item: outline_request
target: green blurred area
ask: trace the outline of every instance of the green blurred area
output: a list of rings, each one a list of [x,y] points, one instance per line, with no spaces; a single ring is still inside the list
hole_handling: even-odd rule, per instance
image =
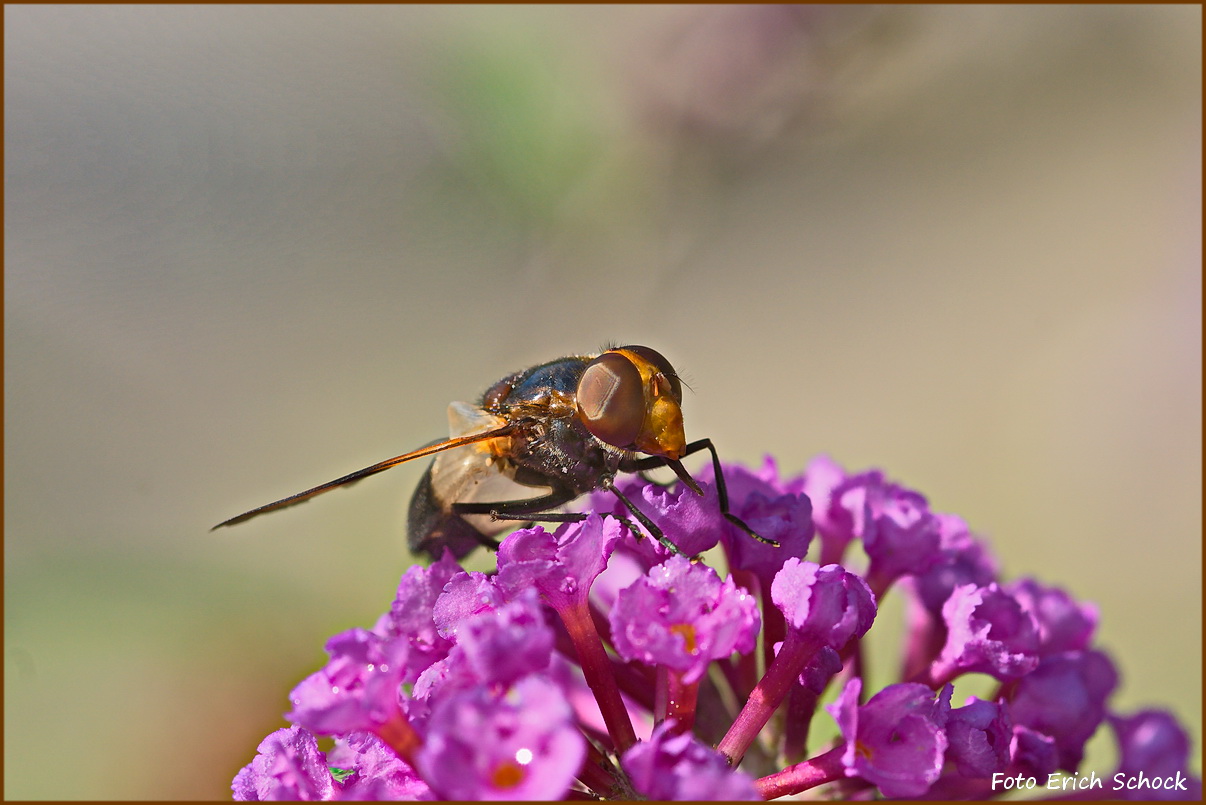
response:
[[[443,436],[448,401],[470,399],[508,371],[615,339],[657,347],[687,376],[687,435],[713,438],[725,459],[753,463],[772,452],[789,474],[823,451],[852,470],[876,465],[988,537],[1009,578],[1030,574],[1101,607],[1100,642],[1123,671],[1115,708],[1169,707],[1188,725],[1201,770],[1201,9],[1197,7],[228,7],[6,6],[5,537],[5,797],[17,799],[221,799],[264,735],[282,725],[288,690],[320,664],[330,634],[376,621],[410,560],[403,547],[405,503],[423,467],[404,467],[297,508],[210,535],[216,521]],[[891,681],[892,658],[871,660],[878,683]],[[1099,734],[1089,760],[1113,761]]]

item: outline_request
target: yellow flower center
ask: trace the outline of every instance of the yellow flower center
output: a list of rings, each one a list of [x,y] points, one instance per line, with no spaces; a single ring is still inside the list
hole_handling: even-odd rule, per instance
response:
[[[673,634],[677,634],[682,636],[684,640],[684,646],[688,654],[696,654],[698,649],[696,641],[696,636],[694,627],[688,623],[679,623],[671,626],[669,631]]]
[[[523,767],[515,761],[508,759],[499,764],[494,768],[491,780],[494,787],[500,789],[507,789],[512,788],[524,780],[525,773]]]

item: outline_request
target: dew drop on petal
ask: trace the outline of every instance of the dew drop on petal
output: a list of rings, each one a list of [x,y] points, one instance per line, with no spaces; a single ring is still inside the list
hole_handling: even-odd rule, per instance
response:
[[[515,760],[521,765],[528,765],[534,758],[534,754],[531,749],[526,748],[522,748],[516,751]]]
[[[332,685],[331,688],[331,693],[334,695],[338,695],[340,692],[340,687],[336,685]]]

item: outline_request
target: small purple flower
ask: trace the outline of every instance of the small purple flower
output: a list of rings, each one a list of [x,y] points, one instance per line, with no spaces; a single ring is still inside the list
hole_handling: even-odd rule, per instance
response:
[[[837,651],[829,646],[823,646],[808,663],[799,676],[798,683],[814,694],[820,695],[824,690],[830,679],[843,669],[843,664]],[[776,644],[775,650],[777,654],[782,644]]]
[[[1097,608],[1090,604],[1080,605],[1064,591],[1053,587],[1046,587],[1029,578],[1023,578],[1004,585],[1004,589],[1016,598],[1023,608],[1032,615],[1037,626],[1039,640],[1038,653],[1042,656],[1069,651],[1079,651],[1089,647],[1098,619]]]
[[[665,665],[682,673],[684,683],[697,682],[713,660],[729,657],[733,652],[748,653],[753,649],[760,622],[756,600],[729,579],[722,581],[713,569],[680,556],[673,556],[619,594],[610,617],[615,650],[626,660],[638,660],[653,665]]]
[[[1053,738],[1015,723],[1010,748],[1011,760],[1010,773],[1044,780],[1059,768],[1059,753]]]
[[[409,645],[405,639],[387,639],[363,629],[353,629],[333,636],[325,647],[331,658],[325,667],[301,682],[289,696],[294,709],[285,717],[320,735],[343,734],[356,731],[372,731],[400,715],[399,687],[405,671]]]
[[[314,735],[302,727],[295,726],[275,731],[260,742],[255,759],[237,774],[232,784],[233,799],[243,801],[288,800],[313,801],[331,799],[337,785],[327,765],[326,755],[320,751]]]
[[[441,637],[454,640],[461,623],[479,614],[493,612],[503,605],[508,597],[495,583],[494,579],[482,573],[462,571],[449,579],[440,595],[435,599],[432,615],[433,623]]]
[[[855,535],[861,538],[870,561],[867,577],[872,589],[881,593],[900,576],[922,574],[939,560],[940,531],[938,519],[929,511],[927,499],[917,492],[887,481],[879,469],[851,476],[831,493],[837,506],[849,512]]]
[[[656,727],[648,741],[638,743],[623,755],[621,763],[637,793],[650,800],[667,801],[739,801],[760,799],[750,776],[743,771],[731,769],[723,755],[701,743],[690,734],[674,734],[673,721],[668,721]]]
[[[779,481],[774,461],[768,457],[761,470],[753,471],[737,464],[725,467],[725,478],[730,511],[761,536],[779,543],[778,547],[752,539],[741,529],[724,519],[718,520],[731,569],[753,572],[764,584],[769,584],[786,559],[791,557],[804,558],[814,534],[812,505],[808,497],[798,491],[787,492],[785,484]],[[706,479],[714,479],[709,466],[699,474]]]
[[[514,531],[498,548],[496,585],[508,595],[516,595],[525,588],[534,587],[557,612],[569,634],[588,684],[598,700],[613,743],[622,751],[637,741],[630,716],[622,699],[611,664],[590,614],[588,598],[591,585],[604,568],[623,532],[622,524],[613,518],[591,514],[585,520],[565,524],[552,535],[539,527]]]
[[[847,546],[856,536],[851,512],[835,503],[833,496],[834,491],[845,482],[848,476],[844,469],[827,455],[819,455],[809,462],[802,480],[802,491],[811,500],[813,520],[822,545],[821,564],[840,563]]]
[[[867,579],[879,594],[901,575],[922,573],[939,560],[939,522],[929,510],[926,498],[917,492],[887,481],[881,471],[875,470],[849,475],[824,456],[809,464],[804,489],[810,495],[816,494],[814,518],[826,544],[824,554],[828,558],[841,553],[848,542],[859,537],[870,559]]]
[[[933,566],[915,576],[916,590],[927,611],[940,618],[943,605],[957,587],[968,584],[984,587],[997,580],[999,570],[996,560],[992,557],[984,543],[972,534],[963,520],[954,515],[940,513],[935,515],[939,526],[940,545],[937,558]]]
[[[500,589],[511,595],[526,587],[535,587],[556,610],[585,602],[591,583],[603,570],[622,533],[622,526],[616,519],[592,514],[585,521],[566,523],[551,534],[540,527],[515,531],[504,540],[498,551],[498,574],[495,580]]]
[[[775,458],[768,454],[763,456],[763,463],[758,469],[752,469],[740,464],[727,464],[723,467],[727,486],[731,497],[742,499],[753,491],[761,491],[769,497],[784,495],[794,495],[804,493],[805,481],[803,476],[782,478]],[[700,475],[710,481],[714,479],[714,469],[709,463],[702,470]]]
[[[553,632],[546,623],[542,606],[535,590],[528,589],[495,611],[469,618],[461,624],[454,653],[462,657],[480,683],[488,685],[510,685],[522,677],[547,668],[554,643]]]
[[[1038,632],[1033,618],[1014,597],[994,583],[984,588],[966,584],[956,589],[943,605],[943,616],[948,630],[947,643],[931,669],[932,679],[939,683],[947,681],[962,673],[976,672],[989,674],[1001,680],[1018,677],[1033,670],[1038,663]]]
[[[722,539],[729,578],[648,538],[637,542],[619,518],[631,515],[610,496],[592,495],[596,510],[551,532],[539,527],[514,531],[499,548],[496,573],[465,573],[450,555],[402,575],[391,607],[372,630],[352,629],[328,641],[329,662],[291,692],[293,728],[271,734],[231,785],[236,799],[754,799],[810,794],[816,798],[919,797],[988,798],[1004,791],[995,776],[1045,778],[1059,768],[1080,775],[1085,743],[1108,716],[1119,742],[1118,796],[1201,797],[1201,781],[1189,773],[1189,738],[1171,716],[1158,710],[1117,716],[1106,708],[1119,677],[1107,655],[1090,649],[1097,625],[1097,609],[1029,579],[1005,581],[985,544],[958,516],[930,512],[925,497],[888,481],[879,470],[852,475],[822,456],[801,476],[783,479],[769,457],[760,468],[725,467],[731,512],[782,548],[752,541],[722,517],[713,484],[700,496],[681,485],[667,489],[636,478],[620,479],[625,494],[686,552],[697,553]],[[900,658],[882,656],[880,642],[862,640],[876,618],[878,598],[903,593],[907,628]],[[989,673],[1001,681],[992,699],[951,710],[952,680],[965,673]],[[837,678],[843,686],[829,709],[845,740],[810,750],[812,721]],[[862,540],[870,565],[862,575],[837,564],[853,538]],[[860,705],[868,670],[887,674],[895,665],[903,675]],[[820,533],[820,565],[803,559],[813,532]],[[335,736],[333,748],[324,756],[314,734]]]
[[[409,699],[405,703],[406,717],[416,730],[425,731],[433,704],[442,696],[449,696],[452,692],[473,688],[476,684],[475,676],[463,661],[458,661],[459,655],[454,651],[450,655],[426,668],[413,685]]]
[[[861,637],[871,625],[876,613],[874,597],[862,578],[837,565],[819,567],[813,563],[789,558],[771,584],[772,600],[783,614],[787,630],[785,639],[763,677],[750,694],[736,720],[716,747],[734,763],[739,762],[805,669],[823,647],[839,649],[852,639]]]
[[[385,638],[405,638],[411,649],[405,682],[412,682],[429,665],[445,656],[452,644],[437,632],[433,619],[433,605],[450,579],[463,571],[447,549],[442,558],[428,567],[414,565],[402,576],[390,611],[379,619],[373,631]]]
[[[383,741],[371,733],[357,731],[339,739],[327,757],[328,765],[349,774],[342,782],[338,798],[344,800],[409,800],[433,798],[430,789],[410,766],[398,758]]]
[[[1095,651],[1081,651],[1048,656],[1030,673],[1017,680],[1009,697],[1009,712],[1014,723],[1052,737],[1055,741],[1059,759],[1059,767],[1071,771],[1076,770],[1081,762],[1085,742],[1091,737],[1105,716],[1105,702],[1118,684],[1118,676],[1113,664],[1105,654]]]
[[[1126,790],[1127,798],[1144,799],[1175,799],[1200,800],[1202,796],[1201,780],[1189,773],[1190,742],[1187,733],[1172,714],[1161,710],[1142,710],[1130,716],[1109,715],[1109,720],[1117,738],[1119,749],[1118,773],[1126,780],[1136,781],[1135,789]],[[1149,780],[1160,779],[1160,786],[1137,787],[1142,775]]]
[[[876,612],[874,596],[863,579],[838,565],[821,566],[791,557],[784,564],[772,583],[771,592],[773,601],[785,617],[789,634],[819,646],[826,645],[840,650],[850,639],[860,637],[870,628]]]
[[[535,589],[523,589],[510,601],[506,601],[491,579],[479,573],[463,573],[452,579],[435,605],[435,620],[442,634],[457,641],[446,657],[428,667],[414,685],[408,715],[417,727],[425,724],[429,716],[430,706],[436,698],[477,686],[508,686],[527,674],[547,670],[555,638],[545,619],[543,606]]]
[[[826,707],[837,722],[846,741],[842,761],[849,776],[859,776],[877,786],[885,797],[917,797],[923,795],[941,774],[947,739],[944,728],[949,712],[950,685],[946,687],[935,702],[933,690],[923,685],[904,683],[890,685],[876,694],[864,705],[857,705],[863,681],[853,678],[846,684],[835,703]]]
[[[994,772],[1002,772],[1007,769],[1011,757],[1012,727],[1006,711],[999,703],[972,698],[964,707],[951,710],[946,726],[948,743],[946,759],[953,764],[960,775],[975,778],[991,777]]]
[[[721,514],[716,489],[702,480],[699,484],[705,495],[700,496],[682,484],[666,487],[637,478],[625,480],[616,485],[620,491],[654,522],[666,538],[685,555],[693,557],[717,545],[726,522]],[[673,554],[664,544],[642,532],[638,535],[627,531],[618,549],[637,558],[646,569],[663,561]],[[634,518],[625,506],[609,493],[596,491],[590,498],[592,511],[608,513],[631,522]]]
[[[725,523],[724,542],[733,569],[752,572],[765,582],[772,579],[787,558],[804,558],[814,533],[810,500],[802,494],[769,497],[755,490],[733,512],[758,535],[779,542],[778,547],[752,539],[743,531],[730,523]]]
[[[559,687],[537,675],[527,677],[498,696],[485,688],[461,692],[442,701],[433,712],[427,739],[417,758],[420,772],[441,799],[464,800],[540,800],[561,798],[581,767],[585,752],[585,742],[573,720],[573,714]]]

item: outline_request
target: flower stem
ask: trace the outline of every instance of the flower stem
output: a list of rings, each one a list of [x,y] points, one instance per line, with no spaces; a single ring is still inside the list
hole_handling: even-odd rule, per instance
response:
[[[758,678],[757,670],[758,664],[758,658],[755,650],[745,654],[738,655],[736,664],[728,675],[733,693],[740,700],[746,698],[755,686]]]
[[[587,753],[577,777],[585,786],[601,796],[610,796],[616,793],[619,773],[609,758],[600,751],[588,738],[586,741]]]
[[[565,625],[578,656],[586,682],[596,698],[600,711],[617,752],[621,754],[637,742],[629,714],[622,700],[610,660],[603,646],[585,601],[581,603],[558,608],[558,613]]]
[[[413,768],[417,768],[415,761],[415,753],[422,744],[422,740],[404,715],[400,712],[396,712],[391,718],[377,727],[374,733],[391,747],[397,756]]]
[[[652,711],[654,707],[653,683],[654,675],[653,670],[622,662],[614,657],[609,657],[617,683],[622,693],[635,703],[647,710]],[[555,627],[555,649],[563,656],[576,664],[580,660],[563,621],[558,621]],[[594,621],[597,631],[600,624],[597,617]]]
[[[756,650],[738,656],[736,663],[726,673],[735,694],[739,699],[746,698],[755,686],[757,679],[758,656]],[[743,588],[760,602],[765,600],[762,588],[756,575],[751,571],[735,569],[730,571],[735,584]],[[765,625],[765,613],[763,609],[764,623]]]
[[[769,668],[774,659],[774,644],[784,641],[787,630],[786,623],[782,611],[772,603],[770,584],[765,582],[762,586],[761,596],[762,606],[763,632],[762,641],[764,656],[764,667]]]
[[[750,695],[728,732],[717,746],[718,751],[724,753],[733,767],[739,764],[745,753],[787,695],[788,691],[817,649],[813,642],[796,637],[794,633],[789,632],[780,651]]]
[[[801,758],[806,751],[809,732],[818,701],[818,695],[802,685],[793,684],[788,695],[787,713],[784,730],[784,756],[790,760]]]
[[[684,681],[683,672],[659,665],[655,714],[655,718],[658,723],[668,719],[674,719],[673,733],[678,734],[693,731],[698,698],[699,682],[689,683]]]
[[[866,582],[871,590],[876,602],[881,602],[884,596],[896,579],[895,577],[884,573],[874,568],[869,568],[866,578]]]
[[[754,786],[764,800],[769,800],[784,796],[796,794],[817,786],[843,777],[845,772],[841,759],[846,747],[842,744],[819,756],[788,767],[782,770],[756,780]]]
[[[910,679],[922,675],[938,657],[946,641],[946,630],[944,624],[928,612],[916,596],[908,596],[908,625],[901,679]]]
[[[825,539],[823,536],[821,540],[822,545],[821,554],[818,562],[822,567],[831,564],[842,564],[842,558],[845,552],[848,542],[835,539]]]

